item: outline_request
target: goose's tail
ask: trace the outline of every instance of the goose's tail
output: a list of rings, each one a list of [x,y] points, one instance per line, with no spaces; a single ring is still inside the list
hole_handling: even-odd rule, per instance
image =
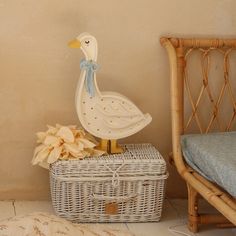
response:
[[[152,120],[152,118],[150,114],[148,113],[147,113],[144,115],[145,119],[145,126],[149,124]]]

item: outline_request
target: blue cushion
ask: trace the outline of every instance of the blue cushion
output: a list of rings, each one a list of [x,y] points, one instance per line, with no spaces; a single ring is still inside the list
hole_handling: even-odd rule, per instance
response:
[[[181,138],[181,142],[183,154],[186,161],[192,168],[205,177],[211,181],[216,183],[227,191],[233,196],[236,197],[236,132],[223,132],[221,133],[211,133],[202,135],[200,134],[183,135]]]

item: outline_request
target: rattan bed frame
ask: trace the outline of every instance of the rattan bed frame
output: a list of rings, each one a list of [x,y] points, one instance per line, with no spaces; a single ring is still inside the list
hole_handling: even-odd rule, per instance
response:
[[[174,38],[162,37],[160,41],[166,49],[168,53],[170,66],[171,90],[172,135],[172,157],[175,165],[179,173],[186,182],[188,191],[188,226],[191,232],[197,232],[200,224],[218,224],[222,226],[232,226],[236,225],[236,202],[234,198],[215,184],[204,178],[189,167],[184,161],[182,154],[180,143],[180,136],[184,134],[191,122],[195,122],[200,133],[207,133],[212,131],[213,123],[217,124],[218,130],[223,131],[229,131],[233,129],[233,123],[236,119],[236,104],[234,86],[232,86],[232,81],[229,75],[230,66],[229,59],[231,54],[236,48],[236,39],[220,39]],[[198,50],[201,56],[202,83],[196,100],[193,98],[189,84],[190,79],[187,69],[188,59],[192,52]],[[212,51],[219,53],[222,57],[223,66],[222,81],[218,95],[214,97],[208,82],[209,78],[209,69],[212,55]],[[209,100],[210,119],[204,127],[199,118],[198,112],[201,102],[203,96],[207,96]],[[198,211],[198,202],[199,194],[221,213],[220,215],[200,214]],[[221,121],[219,114],[222,101],[227,94],[231,109],[231,114],[227,124]],[[187,94],[191,109],[191,113],[186,119],[184,110],[185,96]]]

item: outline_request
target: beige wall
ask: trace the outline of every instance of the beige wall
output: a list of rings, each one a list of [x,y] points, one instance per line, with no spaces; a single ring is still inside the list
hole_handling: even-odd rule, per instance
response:
[[[49,197],[48,186],[48,172],[39,167],[32,167],[30,162],[35,144],[35,131],[45,130],[45,124],[79,124],[75,110],[74,101],[74,94],[77,80],[80,72],[79,62],[82,57],[81,51],[67,48],[67,42],[83,31],[88,31],[97,37],[99,45],[98,63],[102,66],[98,74],[98,79],[101,90],[115,90],[129,97],[144,111],[150,112],[153,117],[153,122],[141,132],[122,142],[152,142],[166,158],[171,146],[168,64],[166,52],[159,44],[159,36],[164,35],[207,35],[211,36],[230,35],[236,35],[236,20],[235,16],[236,4],[235,0],[119,0],[16,0],[0,0],[0,135],[0,199],[41,199]],[[171,197],[185,197],[185,186],[176,173],[173,167],[169,167],[170,175],[168,182],[167,194]]]

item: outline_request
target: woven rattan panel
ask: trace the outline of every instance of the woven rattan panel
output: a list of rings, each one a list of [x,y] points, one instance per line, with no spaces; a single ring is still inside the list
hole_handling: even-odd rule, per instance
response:
[[[207,48],[205,47],[194,47],[184,49],[184,67],[183,71],[184,87],[184,132],[187,133],[191,132],[202,133],[221,131],[226,131],[235,130],[236,126],[235,118],[236,114],[236,52],[235,48],[224,47],[220,48],[212,47]]]

